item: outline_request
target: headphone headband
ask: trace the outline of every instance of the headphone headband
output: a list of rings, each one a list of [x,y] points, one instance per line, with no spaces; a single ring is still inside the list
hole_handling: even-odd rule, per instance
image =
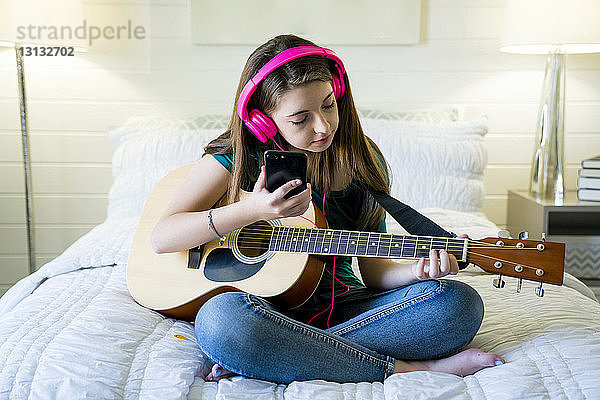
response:
[[[278,54],[263,66],[254,77],[247,82],[240,94],[237,105],[237,113],[243,121],[248,121],[248,117],[247,105],[258,84],[267,77],[266,76],[277,68],[292,60],[309,55],[320,55],[335,62],[337,65],[341,74],[340,78],[342,79],[345,73],[345,69],[341,60],[332,50],[315,46],[297,46],[283,51]]]

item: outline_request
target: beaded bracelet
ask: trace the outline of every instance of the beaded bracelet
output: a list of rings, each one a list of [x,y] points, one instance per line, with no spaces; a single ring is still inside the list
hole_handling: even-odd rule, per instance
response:
[[[227,238],[226,237],[225,235],[221,235],[219,234],[214,226],[212,219],[212,213],[213,209],[209,209],[207,216],[208,218],[208,225],[210,230],[214,233],[216,237],[222,241],[223,241]]]

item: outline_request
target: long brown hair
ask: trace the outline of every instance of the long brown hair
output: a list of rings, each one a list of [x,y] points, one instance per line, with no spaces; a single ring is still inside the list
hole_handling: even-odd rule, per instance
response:
[[[387,165],[379,149],[363,132],[353,99],[347,75],[345,75],[345,92],[338,101],[339,125],[331,145],[323,152],[309,153],[308,160],[309,181],[313,187],[322,193],[330,193],[336,172],[389,194],[389,182]],[[233,154],[232,178],[227,192],[228,203],[239,201],[240,189],[251,191],[259,173],[264,151],[276,148],[272,141],[263,144],[252,135],[244,125],[236,110],[237,101],[244,86],[265,64],[279,53],[287,49],[298,46],[316,46],[314,43],[293,35],[280,35],[260,46],[250,55],[242,72],[235,99],[232,115],[227,130],[207,145],[204,154]],[[248,109],[258,109],[267,114],[273,110],[284,93],[303,84],[315,81],[332,82],[329,61],[319,55],[303,57],[290,61],[272,72],[259,84],[248,104]],[[361,230],[377,230],[384,216],[384,211],[371,195],[366,195],[360,214],[357,218],[357,227]],[[288,144],[279,133],[275,138],[285,149],[289,149]]]

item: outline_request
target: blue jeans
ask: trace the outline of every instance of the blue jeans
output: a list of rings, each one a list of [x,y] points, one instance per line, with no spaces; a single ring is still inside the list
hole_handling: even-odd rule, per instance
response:
[[[295,310],[282,310],[263,298],[245,293],[231,292],[220,294],[207,301],[198,312],[195,321],[195,331],[200,348],[212,361],[235,373],[249,377],[280,383],[318,379],[339,382],[383,381],[393,373],[395,359],[406,360],[436,359],[456,353],[471,341],[480,327],[484,312],[483,302],[477,292],[467,284],[454,280],[429,280],[387,291],[380,291],[364,288],[354,288],[346,295],[336,298],[329,329],[322,326],[330,311],[325,312],[319,326],[309,326],[305,322],[328,305],[305,305]]]

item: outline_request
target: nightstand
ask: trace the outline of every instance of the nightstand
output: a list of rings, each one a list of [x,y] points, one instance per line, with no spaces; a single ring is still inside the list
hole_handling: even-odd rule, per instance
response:
[[[510,190],[508,194],[507,227],[512,236],[517,237],[520,231],[528,231],[530,239],[539,240],[543,231],[546,235],[546,240],[566,243],[565,270],[578,278],[589,279],[600,279],[600,202],[583,202],[578,200],[575,192],[566,192],[565,200],[563,205],[555,205],[552,201],[539,202],[532,198],[527,191],[516,191]]]

